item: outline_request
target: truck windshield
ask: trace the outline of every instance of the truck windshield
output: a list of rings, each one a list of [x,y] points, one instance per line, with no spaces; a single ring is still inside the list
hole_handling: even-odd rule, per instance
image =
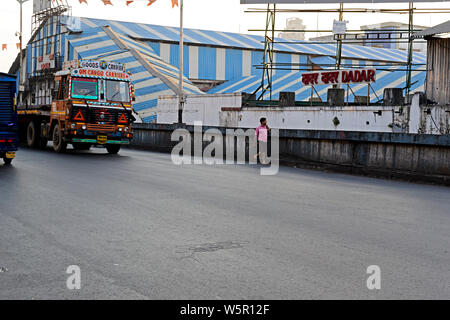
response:
[[[129,102],[130,100],[130,91],[128,82],[121,81],[107,80],[106,83],[106,97],[108,101]]]
[[[72,81],[72,90],[71,94],[72,98],[89,99],[97,100],[98,98],[98,80],[96,79],[82,78],[73,78]]]

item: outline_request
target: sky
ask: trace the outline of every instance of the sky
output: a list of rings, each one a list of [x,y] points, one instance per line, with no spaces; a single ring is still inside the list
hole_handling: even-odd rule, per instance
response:
[[[184,0],[184,21],[186,28],[192,28],[247,33],[249,29],[263,29],[265,25],[265,13],[246,13],[245,10],[252,8],[263,8],[265,5],[241,5],[239,0]],[[179,26],[179,11],[176,7],[172,9],[170,0],[158,0],[148,8],[146,0],[137,0],[127,8],[124,0],[111,0],[113,6],[106,6],[99,0],[87,0],[88,4],[80,4],[78,0],[67,0],[72,7],[72,15],[75,16],[138,22],[152,24],[172,26]],[[0,44],[8,44],[8,51],[0,51],[0,72],[7,72],[18,53],[15,44],[19,41],[15,33],[19,31],[19,5],[16,0],[0,0]],[[296,17],[301,18],[308,29],[331,29],[333,20],[338,18],[338,13],[279,13],[276,17],[276,29],[283,29],[287,18]],[[376,14],[344,14],[344,20],[349,20],[348,29],[358,29],[362,25],[373,24],[388,21],[408,22],[408,15],[374,13]],[[432,26],[448,20],[450,14],[416,14],[414,23],[425,26]],[[32,0],[24,3],[24,44],[28,41],[31,32]],[[361,4],[346,4],[345,7],[354,8],[408,8],[408,3],[389,3],[381,5]],[[327,4],[325,5],[279,5],[278,8],[337,8],[338,4]],[[450,8],[450,3],[415,3],[416,8]],[[317,36],[317,33],[308,33],[308,36]]]

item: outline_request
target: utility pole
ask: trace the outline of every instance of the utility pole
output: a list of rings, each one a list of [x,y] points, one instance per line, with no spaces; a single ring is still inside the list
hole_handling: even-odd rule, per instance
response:
[[[337,47],[336,60],[336,69],[338,69],[338,71],[341,67],[342,47],[342,36],[340,35],[338,35]],[[339,21],[343,21],[343,10],[344,6],[343,3],[340,3],[339,14]]]
[[[180,26],[179,31],[180,29],[179,51],[179,98],[178,119],[178,123],[183,123],[183,107],[184,103],[183,86],[183,53],[184,42],[183,35],[183,0],[180,0]]]
[[[20,93],[20,85],[22,85],[23,81],[21,74],[22,74],[22,67],[23,53],[22,49],[23,33],[23,3],[24,3],[30,0],[17,0],[20,5],[20,26],[19,37],[19,41],[20,49],[19,47],[20,52],[19,57],[19,90],[18,90]]]
[[[414,27],[413,20],[413,16],[414,10],[413,1],[409,2],[409,13],[408,34],[408,55],[407,62],[406,83],[406,90],[405,94],[409,100],[410,89],[411,91],[412,75],[413,51],[413,40],[412,36]]]

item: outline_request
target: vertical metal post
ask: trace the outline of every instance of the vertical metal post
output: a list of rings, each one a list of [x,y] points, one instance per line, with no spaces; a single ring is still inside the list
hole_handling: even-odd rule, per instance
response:
[[[16,0],[19,2],[20,6],[20,22],[19,41],[19,47],[20,45],[19,52],[19,84],[18,93],[21,93],[20,92],[20,87],[23,83],[22,75],[22,71],[23,63],[22,64],[23,57],[23,53],[22,49],[23,43],[23,3],[28,1],[30,0]],[[19,94],[17,96],[19,102]]]
[[[183,58],[184,50],[183,52],[184,47],[183,30],[183,0],[180,0],[180,26],[179,31],[180,29],[179,50],[179,92],[178,96],[179,100],[178,117],[178,123],[183,123],[183,107],[184,103],[183,86],[183,62],[184,56]]]
[[[349,84],[347,84],[346,96],[347,102],[347,106],[349,106]]]
[[[264,95],[269,88],[270,94],[270,100],[272,100],[272,88],[273,64],[274,48],[275,26],[275,22],[276,6],[277,5],[273,4],[273,11],[271,8],[271,4],[268,4],[267,9],[266,23],[265,34],[264,51],[263,58],[263,68],[261,84],[261,94],[256,99],[264,99]],[[265,80],[267,77],[267,87],[265,84]],[[271,31],[268,29],[271,28]]]
[[[339,70],[341,66],[342,47],[342,36],[340,35],[338,35],[336,57],[336,69]],[[343,3],[340,3],[339,14],[339,21],[343,21]]]
[[[273,71],[274,55],[275,27],[276,3],[275,5],[274,3],[273,9],[272,20],[272,24],[271,45],[269,54],[270,58],[270,76],[268,80],[269,83],[270,101],[272,101],[272,87]]]
[[[410,93],[411,85],[412,79],[411,81],[412,73],[413,51],[413,40],[412,36],[413,30],[413,2],[409,2],[409,14],[408,35],[408,57],[407,64],[406,85],[406,91],[405,93],[407,98],[407,100]]]
[[[23,60],[22,53],[22,41],[23,23],[23,1],[20,1],[20,26],[19,37],[20,49],[19,47],[20,52],[19,71],[19,77],[20,81],[19,84],[23,83],[22,82],[22,79],[20,79],[20,74],[22,66],[22,58]]]
[[[367,106],[371,105],[370,104],[370,83],[368,83],[367,92]]]

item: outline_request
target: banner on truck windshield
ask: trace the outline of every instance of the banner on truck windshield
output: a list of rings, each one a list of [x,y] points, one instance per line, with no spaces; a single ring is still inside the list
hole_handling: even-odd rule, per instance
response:
[[[87,60],[79,60],[77,64],[77,69],[72,70],[72,76],[91,77],[108,78],[116,80],[129,80],[130,76],[125,70],[124,64],[112,62],[105,61]],[[74,68],[75,63],[71,61],[70,67]]]

